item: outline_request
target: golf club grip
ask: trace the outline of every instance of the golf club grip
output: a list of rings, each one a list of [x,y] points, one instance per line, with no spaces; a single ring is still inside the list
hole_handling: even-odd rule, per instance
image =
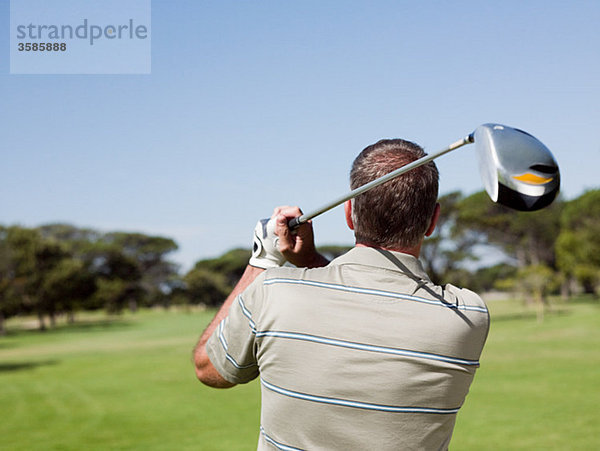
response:
[[[294,229],[300,226],[305,221],[301,221],[302,217],[303,216],[299,216],[294,218],[288,222],[288,227],[293,230]]]

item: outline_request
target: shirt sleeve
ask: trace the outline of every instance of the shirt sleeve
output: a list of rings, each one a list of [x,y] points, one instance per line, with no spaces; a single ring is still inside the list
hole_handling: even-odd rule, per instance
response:
[[[263,272],[244,292],[237,296],[231,306],[227,316],[220,323],[207,342],[206,349],[210,361],[222,377],[228,381],[235,384],[246,383],[256,378],[259,374],[259,370],[256,355],[256,341],[257,321],[262,303]]]

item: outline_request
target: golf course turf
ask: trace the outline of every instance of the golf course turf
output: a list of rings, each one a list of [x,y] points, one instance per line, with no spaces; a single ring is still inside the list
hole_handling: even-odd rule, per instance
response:
[[[256,448],[259,423],[259,385],[255,382],[228,390],[209,389],[195,380],[190,350],[215,311],[146,310],[113,317],[98,314],[80,313],[75,324],[59,323],[56,329],[43,332],[32,330],[33,319],[14,318],[7,322],[8,334],[0,339],[0,403],[3,413],[0,425],[0,449],[20,450],[39,449],[103,449],[251,450]],[[600,302],[592,300],[555,301],[542,323],[537,321],[536,314],[515,301],[490,301],[492,327],[475,381],[458,418],[450,449],[600,449],[597,426],[600,422]]]

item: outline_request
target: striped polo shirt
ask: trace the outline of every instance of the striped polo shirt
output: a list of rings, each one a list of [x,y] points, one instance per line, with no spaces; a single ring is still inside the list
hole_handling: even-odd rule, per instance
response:
[[[464,401],[476,370],[489,327],[489,314],[481,298],[473,292],[450,285],[436,286],[430,281],[416,257],[405,254],[357,246],[324,268],[306,269],[285,267],[266,270],[238,297],[207,343],[208,356],[219,373],[231,383],[244,383],[259,377],[261,385],[261,422],[258,449],[345,449],[447,449],[457,414]]]

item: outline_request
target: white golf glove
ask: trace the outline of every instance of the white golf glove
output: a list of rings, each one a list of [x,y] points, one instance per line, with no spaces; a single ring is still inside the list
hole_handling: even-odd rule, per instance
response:
[[[248,264],[252,266],[265,269],[269,268],[282,266],[286,260],[279,250],[278,245],[279,238],[275,233],[275,223],[274,219],[262,219],[257,222],[254,232],[253,252]]]

